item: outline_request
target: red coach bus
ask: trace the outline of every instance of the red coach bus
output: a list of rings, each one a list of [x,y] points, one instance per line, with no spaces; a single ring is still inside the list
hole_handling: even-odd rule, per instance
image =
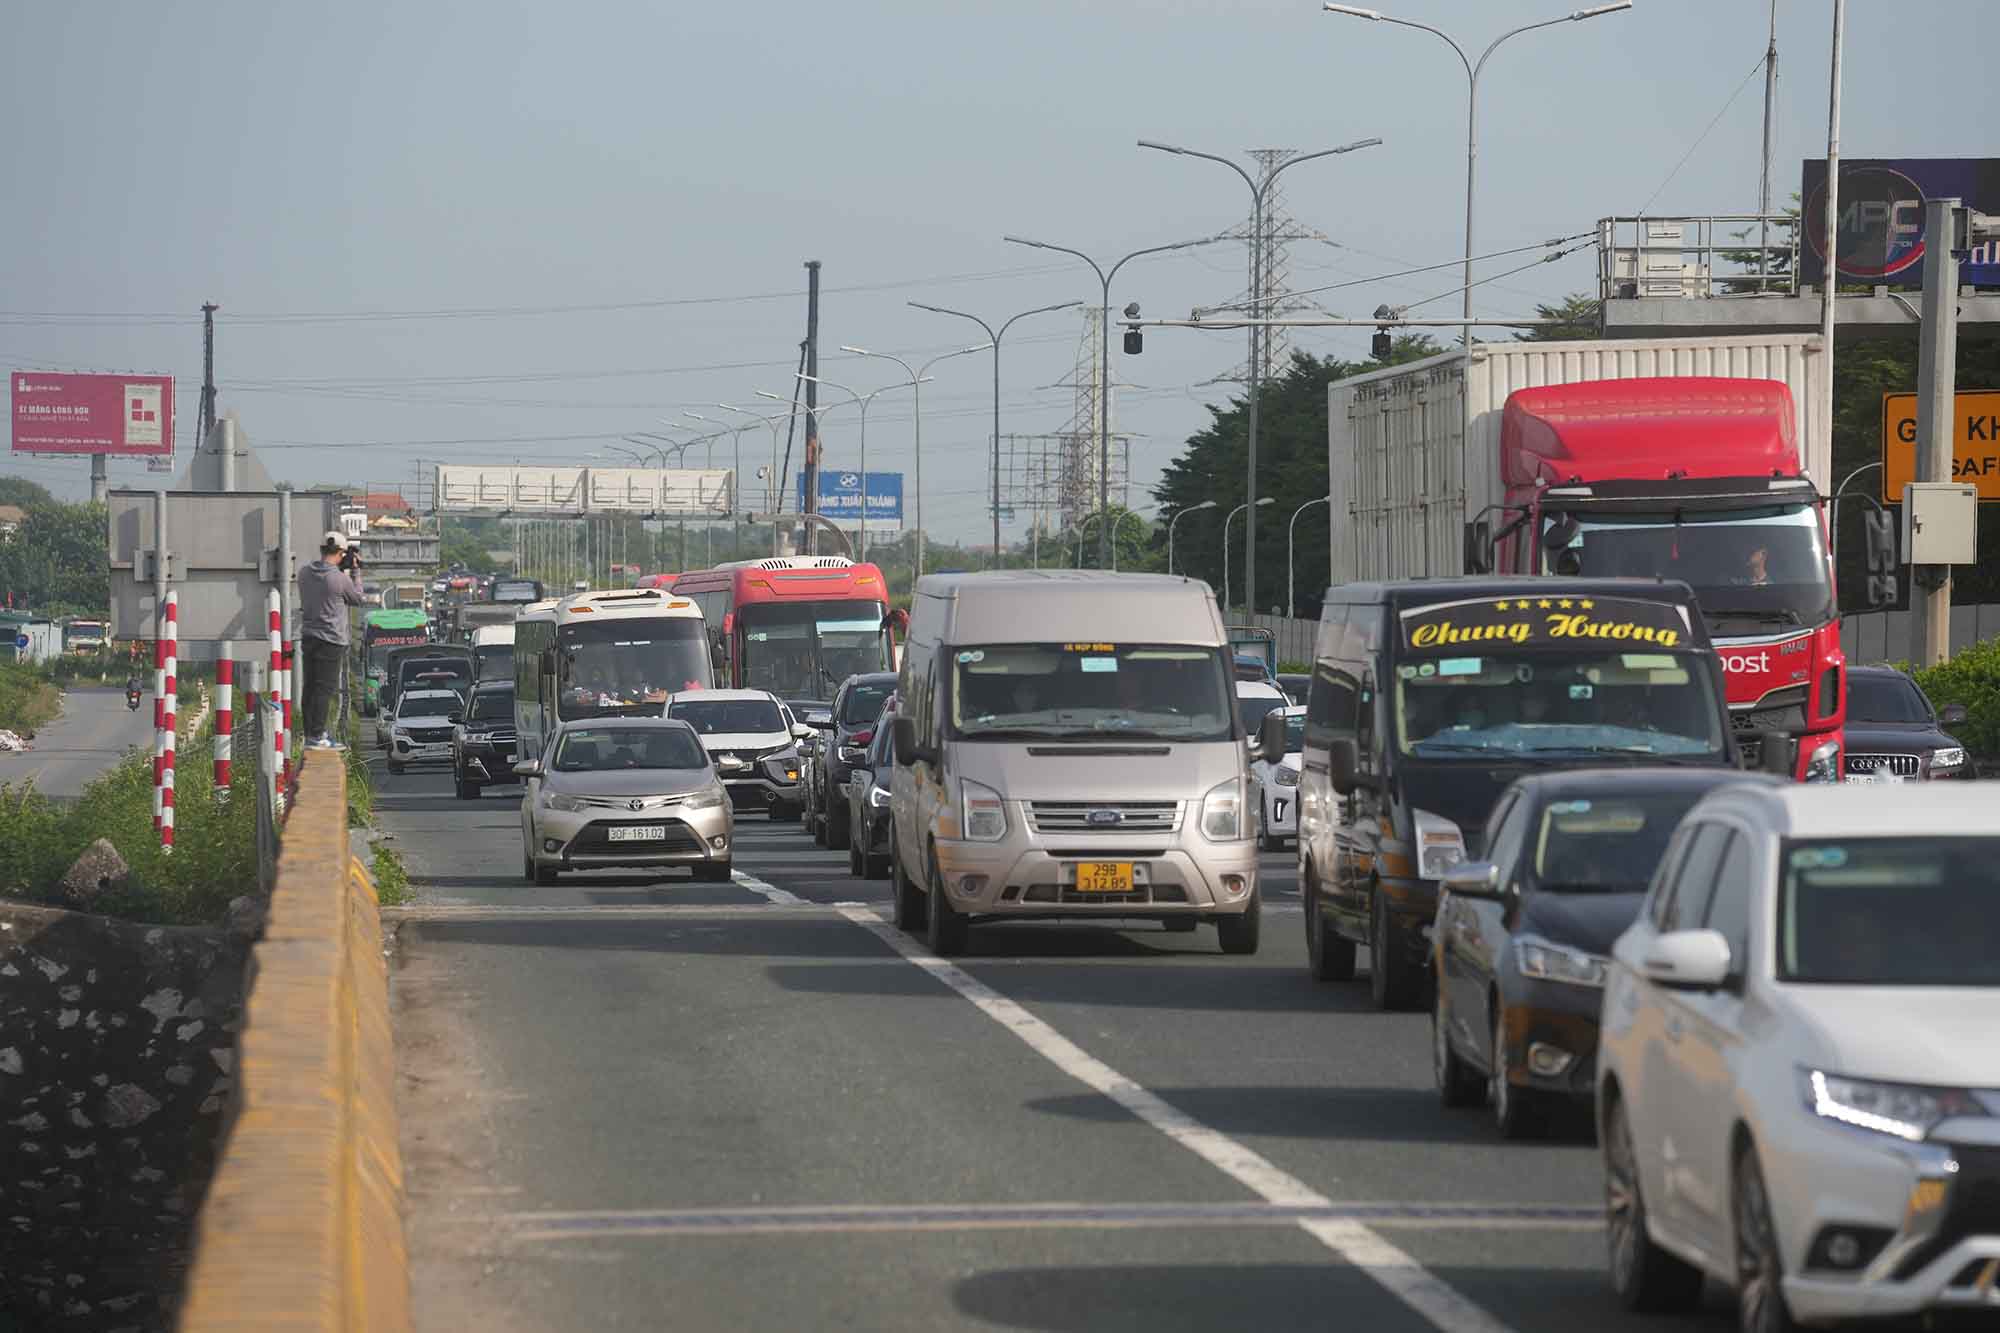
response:
[[[710,640],[718,686],[766,689],[791,703],[825,702],[848,675],[896,669],[896,646],[888,613],[886,581],[878,567],[837,556],[800,556],[735,562],[678,576],[671,594],[696,601],[703,614]]]

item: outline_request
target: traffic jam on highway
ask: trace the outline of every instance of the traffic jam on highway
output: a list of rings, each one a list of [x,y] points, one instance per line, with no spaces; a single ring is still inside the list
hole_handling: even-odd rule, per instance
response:
[[[1019,949],[1017,925],[1209,936],[1219,956],[1270,954],[1265,925],[1296,918],[1285,947],[1331,999],[1345,1042],[1369,1041],[1356,1008],[1429,1014],[1408,1037],[1448,1120],[1485,1115],[1494,1138],[1594,1142],[1601,1313],[1691,1311],[1723,1291],[1746,1331],[1864,1317],[2000,1310],[2000,807],[1907,674],[1842,661],[1821,503],[1800,475],[1782,383],[1731,394],[1663,379],[1593,385],[1604,413],[1711,415],[1730,450],[1769,446],[1750,476],[1709,470],[1685,449],[1665,483],[1590,474],[1590,460],[1644,433],[1601,434],[1559,387],[1513,393],[1499,440],[1508,522],[1470,532],[1461,576],[1419,577],[1368,551],[1362,577],[1326,589],[1309,671],[1280,675],[1269,633],[1227,625],[1206,583],[1161,575],[1037,569],[924,576],[900,612],[877,567],[836,558],[774,558],[517,605],[509,633],[481,628],[484,647],[409,638],[400,622],[360,648],[389,768],[449,767],[458,798],[518,792],[520,881],[596,885],[591,872],[672,872],[801,901],[762,878],[799,863],[776,833],[845,855],[857,892],[882,884],[884,929],[922,967]],[[1333,473],[1369,450],[1335,426]]]

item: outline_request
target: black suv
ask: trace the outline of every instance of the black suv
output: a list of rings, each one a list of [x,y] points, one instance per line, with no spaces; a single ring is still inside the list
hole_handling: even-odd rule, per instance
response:
[[[1862,666],[1849,668],[1847,716],[1844,731],[1844,781],[1976,780],[1976,766],[1961,743],[1941,729],[1941,725],[1957,725],[1967,718],[1963,705],[1950,704],[1939,714],[1919,687],[1901,670],[1887,666]]]
[[[461,799],[478,799],[484,785],[515,783],[512,771],[517,752],[514,685],[510,680],[481,684],[472,691],[465,714],[452,730],[452,761],[456,795]]]
[[[841,684],[829,706],[829,721],[821,725],[824,733],[808,770],[804,812],[805,825],[817,844],[838,850],[849,846],[851,819],[846,790],[851,770],[866,766],[866,751],[876,724],[899,679],[894,671],[853,675]]]

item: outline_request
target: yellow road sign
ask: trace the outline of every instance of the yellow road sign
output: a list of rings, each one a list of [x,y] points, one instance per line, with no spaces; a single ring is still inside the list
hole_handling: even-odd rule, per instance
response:
[[[1954,466],[1952,480],[1975,484],[1980,501],[2000,501],[2000,390],[1962,390],[1956,393],[1954,413]],[[1915,449],[1918,394],[1912,393],[1888,393],[1884,395],[1883,421],[1883,498],[1886,503],[1900,503],[1904,486],[1915,481]]]

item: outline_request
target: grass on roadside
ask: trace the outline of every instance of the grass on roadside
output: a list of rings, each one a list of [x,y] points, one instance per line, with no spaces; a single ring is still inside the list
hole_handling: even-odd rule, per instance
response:
[[[375,885],[379,905],[385,907],[406,905],[413,898],[409,877],[398,851],[383,843],[377,843],[373,851],[371,872]]]
[[[34,731],[56,717],[60,709],[60,691],[44,674],[24,664],[0,663],[0,728],[24,734]]]

